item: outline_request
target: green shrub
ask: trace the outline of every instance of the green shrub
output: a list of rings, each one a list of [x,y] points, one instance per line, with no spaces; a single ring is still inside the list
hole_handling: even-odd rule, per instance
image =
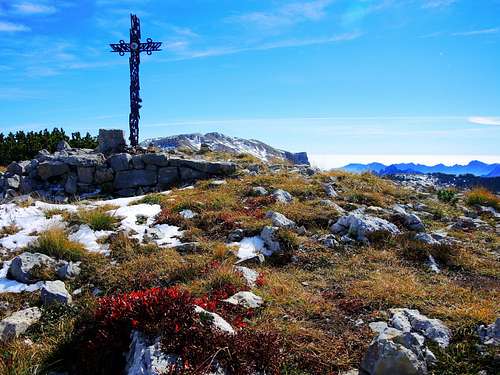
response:
[[[456,196],[457,193],[455,189],[442,189],[437,192],[437,196],[439,200],[443,202],[448,203],[455,204],[458,199]]]

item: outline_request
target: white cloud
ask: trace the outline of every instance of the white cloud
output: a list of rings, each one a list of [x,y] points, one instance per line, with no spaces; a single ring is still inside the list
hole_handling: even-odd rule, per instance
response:
[[[14,4],[13,8],[14,8],[15,12],[22,14],[30,15],[47,14],[54,14],[57,10],[55,7],[46,5],[32,3],[30,2],[22,2],[20,3]]]
[[[0,21],[0,32],[25,32],[30,31],[30,28],[22,24],[13,23],[4,21]]]
[[[422,8],[428,8],[426,9],[433,8],[440,8],[447,7],[455,3],[456,3],[457,0],[424,0],[422,6]]]
[[[180,46],[176,46],[176,52],[180,52],[181,56],[173,60],[181,60],[206,57],[229,55],[245,52],[270,50],[274,49],[298,47],[316,45],[327,44],[353,40],[362,36],[362,33],[355,32],[326,37],[303,39],[288,39],[264,43],[248,46],[242,46],[238,47],[230,46],[223,46],[213,47],[202,50],[194,50],[182,49],[179,47],[187,47],[187,43]]]
[[[482,125],[493,125],[500,126],[500,117],[481,117],[477,116],[475,117],[469,117],[468,120],[470,123]]]
[[[473,30],[465,32],[457,32],[450,34],[453,36],[470,36],[479,35],[496,34],[500,32],[500,28],[496,27],[498,28],[493,28],[483,29]]]
[[[334,0],[314,0],[316,1],[296,2],[285,5],[275,10],[266,12],[252,12],[228,18],[228,21],[235,23],[242,24],[246,26],[256,26],[265,29],[277,29],[294,25],[294,24],[306,21],[316,21],[326,17],[326,9]]]

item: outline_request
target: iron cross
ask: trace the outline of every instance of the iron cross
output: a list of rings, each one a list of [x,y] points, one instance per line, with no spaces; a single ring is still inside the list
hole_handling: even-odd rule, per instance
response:
[[[130,136],[130,143],[133,147],[138,145],[139,133],[139,122],[140,116],[139,112],[142,100],[139,93],[140,89],[139,73],[140,57],[140,52],[146,52],[149,56],[155,51],[161,51],[162,42],[154,42],[151,38],[147,38],[146,43],[141,43],[140,19],[135,15],[131,15],[130,42],[128,43],[122,40],[117,44],[110,44],[113,52],[119,53],[120,56],[124,56],[126,53],[130,53],[130,103],[131,111],[129,116]]]

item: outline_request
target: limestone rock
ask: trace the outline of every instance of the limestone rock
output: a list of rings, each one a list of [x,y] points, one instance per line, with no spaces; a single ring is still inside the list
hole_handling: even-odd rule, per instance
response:
[[[67,279],[75,277],[79,275],[81,271],[80,266],[81,262],[67,262],[58,268],[57,273],[58,277],[62,279]]]
[[[487,326],[482,325],[479,327],[478,332],[480,337],[481,343],[485,345],[500,346],[500,317],[498,317],[495,322]]]
[[[256,271],[244,266],[236,266],[234,267],[236,271],[241,273],[249,287],[252,288],[256,285],[256,282],[260,274]]]
[[[167,188],[178,182],[180,177],[179,172],[177,167],[161,167],[158,171],[158,182],[162,188]]]
[[[98,152],[107,154],[123,152],[125,150],[126,144],[123,130],[117,129],[100,129],[98,137],[98,146],[96,150]]]
[[[215,313],[210,312],[198,306],[195,306],[195,312],[203,316],[204,315],[211,319],[212,323],[215,328],[227,333],[234,334],[235,332],[231,325],[219,315]]]
[[[293,201],[293,197],[292,196],[289,192],[286,191],[281,189],[276,189],[278,190],[273,191],[272,195],[275,199],[277,202],[284,203],[290,203]]]
[[[389,374],[408,375],[424,375],[428,373],[427,365],[422,351],[417,338],[408,332],[403,332],[393,328],[387,328],[376,337],[370,345],[361,363],[361,373],[373,375],[385,375]]]
[[[151,343],[140,333],[134,330],[131,335],[132,339],[127,357],[126,374],[129,375],[157,375],[173,373],[182,370],[182,360],[176,355],[169,355],[162,352],[160,347],[160,343],[158,339]]]
[[[249,291],[243,291],[235,294],[227,299],[223,300],[223,301],[234,305],[238,305],[242,306],[246,308],[257,308],[261,306],[264,302],[262,298]]]
[[[72,300],[71,296],[66,289],[64,282],[58,280],[55,281],[46,281],[41,289],[41,300],[44,305],[48,305],[54,303],[67,304],[71,304]]]
[[[407,214],[406,210],[400,205],[397,204],[393,206],[393,209],[397,216],[401,217],[406,228],[410,230],[418,232],[422,232],[425,230],[425,226],[421,220],[417,215],[408,213]]]
[[[331,198],[335,198],[338,197],[338,193],[335,190],[332,184],[323,184],[323,188],[325,192],[326,195]]]
[[[279,242],[276,236],[276,233],[278,229],[277,227],[267,226],[265,226],[262,230],[260,235],[268,251],[272,253],[280,251],[281,247]]]
[[[400,233],[399,229],[393,224],[383,219],[360,213],[352,213],[338,219],[338,221],[329,228],[334,234],[347,235],[353,239],[362,242],[368,242],[367,235],[374,232],[387,232],[394,235]]]
[[[97,184],[101,184],[113,181],[114,177],[114,174],[113,169],[109,168],[98,168],[95,173],[95,181]]]
[[[61,151],[63,151],[71,149],[71,147],[67,141],[63,140],[60,140],[56,146],[56,150],[60,152]]]
[[[57,264],[56,260],[44,254],[24,252],[13,259],[8,270],[8,276],[13,279],[22,283],[31,284],[40,281],[39,278],[32,274],[32,272],[35,268],[46,267],[51,268],[55,270]]]
[[[0,329],[1,341],[6,342],[21,335],[26,332],[28,328],[39,320],[41,316],[41,312],[39,308],[33,307],[18,311],[8,317],[4,319],[0,322]]]
[[[274,211],[268,211],[265,217],[271,219],[272,221],[273,226],[292,229],[296,227],[296,223],[293,221],[287,218],[282,214]]]
[[[169,157],[167,154],[161,153],[148,153],[143,155],[142,156],[142,161],[146,164],[154,165],[160,167],[164,167],[169,166]]]
[[[108,165],[115,171],[121,171],[128,170],[132,159],[131,155],[127,153],[121,153],[119,154],[115,154],[110,156],[107,160]]]
[[[149,186],[157,184],[157,175],[155,171],[145,170],[129,170],[127,171],[121,171],[117,172],[115,177],[114,184],[115,189],[122,189],[135,188],[139,186]]]
[[[252,190],[252,195],[257,196],[265,196],[269,194],[267,190],[263,187],[259,186],[260,187],[253,187]]]
[[[92,184],[94,181],[95,167],[78,167],[77,170],[78,178],[79,182],[88,184]]]
[[[434,341],[440,346],[444,348],[449,345],[451,338],[451,331],[438,319],[431,319],[422,314],[417,310],[403,308],[405,309],[392,309],[390,310],[393,315],[392,322],[396,317],[402,321],[406,318],[406,319],[409,324],[403,322],[404,329],[401,330],[407,331],[411,330],[420,333],[427,339]]]
[[[13,175],[22,175],[26,173],[27,173],[30,163],[30,161],[22,161],[18,162],[13,162],[9,164],[7,168],[7,172],[11,173]]]
[[[68,194],[76,194],[78,189],[78,180],[76,176],[72,174],[69,174],[67,178],[64,186],[65,192]]]
[[[69,168],[67,164],[63,162],[59,161],[46,161],[39,164],[37,168],[38,175],[44,180],[48,180],[50,178],[60,176],[68,172],[69,172]]]

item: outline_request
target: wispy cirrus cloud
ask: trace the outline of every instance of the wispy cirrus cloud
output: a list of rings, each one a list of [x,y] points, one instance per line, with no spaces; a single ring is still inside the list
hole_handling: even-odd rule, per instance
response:
[[[497,34],[500,32],[500,28],[498,27],[494,27],[496,28],[489,28],[473,30],[462,32],[457,32],[450,34],[453,36],[471,36],[482,35]]]
[[[252,12],[229,17],[225,20],[232,23],[241,24],[245,26],[257,27],[263,29],[277,29],[286,28],[305,21],[316,21],[325,17],[327,13],[327,9],[333,2],[333,0],[316,0],[314,1],[304,1],[291,3],[270,11]]]
[[[27,32],[31,30],[29,27],[23,24],[16,23],[4,21],[0,21],[0,32]]]
[[[28,2],[22,2],[13,4],[13,11],[16,13],[26,15],[47,15],[52,14],[57,12],[57,7],[50,5],[46,5],[38,3]]]
[[[442,8],[450,6],[456,3],[458,1],[456,0],[424,0],[422,6],[422,8],[427,9],[431,9]]]
[[[338,42],[349,41],[357,39],[363,35],[361,32],[353,32],[351,33],[339,34],[334,36],[303,39],[286,39],[245,46],[218,46],[197,50],[190,50],[187,45],[183,45],[177,52],[180,52],[180,56],[172,60],[181,60],[228,55],[246,52],[270,50],[275,49],[288,48],[317,45],[337,43]]]
[[[489,125],[500,126],[500,117],[490,117],[475,116],[467,118],[469,123],[470,123],[482,125]]]

